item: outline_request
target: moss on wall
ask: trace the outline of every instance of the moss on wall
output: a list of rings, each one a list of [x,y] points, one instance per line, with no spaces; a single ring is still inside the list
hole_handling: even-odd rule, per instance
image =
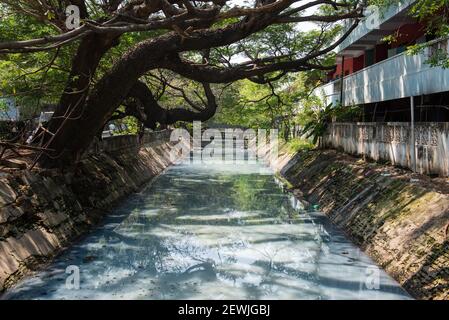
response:
[[[289,157],[287,148],[281,147],[278,163],[271,163],[293,187],[312,204],[318,204],[321,210],[328,215],[333,222],[345,231],[347,235],[403,286],[414,297],[422,299],[449,299],[449,241],[445,231],[449,221],[449,187],[446,181],[413,174],[408,171],[389,166],[372,163],[331,150],[320,150],[304,151]]]
[[[120,153],[108,154],[109,153],[93,154],[82,160],[75,172],[62,172],[54,170],[42,171],[17,171],[0,177],[0,291],[10,287],[26,274],[52,259],[59,252],[76,238],[97,224],[106,213],[123,197],[138,190],[141,186],[160,173],[171,164],[170,155],[173,145],[164,141],[155,141],[136,152],[131,152],[129,148]]]

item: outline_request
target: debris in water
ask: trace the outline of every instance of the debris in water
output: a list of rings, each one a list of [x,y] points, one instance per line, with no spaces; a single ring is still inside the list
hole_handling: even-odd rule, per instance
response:
[[[89,256],[85,256],[83,259],[83,262],[86,263],[91,262],[96,259],[96,256],[90,255]]]

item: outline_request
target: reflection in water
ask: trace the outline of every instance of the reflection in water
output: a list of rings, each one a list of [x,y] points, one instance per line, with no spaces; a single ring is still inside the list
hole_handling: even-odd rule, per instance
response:
[[[191,164],[185,161],[170,169],[139,194],[133,195],[110,215],[103,226],[61,255],[47,269],[24,281],[3,297],[11,299],[405,299],[410,297],[383,271],[378,272],[374,264],[331,225],[323,214],[298,210],[301,206],[281,191],[269,170],[261,164]],[[70,265],[80,266],[80,290],[66,288],[66,268]],[[372,281],[373,276],[379,275],[380,287],[376,290],[376,278]]]

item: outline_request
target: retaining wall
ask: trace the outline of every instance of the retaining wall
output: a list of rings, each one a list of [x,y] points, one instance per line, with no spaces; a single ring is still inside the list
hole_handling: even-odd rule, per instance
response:
[[[145,144],[140,145],[136,136],[118,136],[105,139],[97,147],[97,153],[91,147],[90,154],[81,161],[75,172],[62,172],[57,170],[33,171],[18,171],[1,175],[0,180],[0,291],[9,287],[30,271],[49,261],[59,252],[76,238],[97,224],[105,214],[123,197],[138,190],[142,185],[160,173],[171,164],[169,153],[173,148],[173,144],[168,143],[169,132],[147,133],[144,138]]]
[[[420,299],[449,299],[449,238],[447,234],[449,223],[449,186],[444,179],[431,179],[426,176],[412,174],[408,171],[390,166],[367,162],[333,150],[320,150],[304,151],[294,155],[288,153],[285,147],[281,145],[279,159],[270,163],[290,184],[291,190],[299,199],[309,203],[310,208],[316,205],[359,246],[405,288],[414,297]],[[259,150],[268,157],[270,150]]]

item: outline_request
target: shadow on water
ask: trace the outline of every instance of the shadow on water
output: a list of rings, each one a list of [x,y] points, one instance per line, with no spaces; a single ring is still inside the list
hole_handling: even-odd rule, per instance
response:
[[[203,165],[190,163],[186,160],[168,170],[140,193],[130,197],[106,219],[105,223],[90,235],[58,257],[47,269],[22,282],[3,297],[7,299],[301,299],[410,299],[406,293],[355,246],[320,213],[304,212],[293,207],[291,199],[277,185],[272,174],[262,163],[246,164],[242,162],[231,165],[220,163]],[[65,285],[69,275],[65,271],[68,266],[80,267],[80,288],[75,290]],[[374,288],[369,286],[374,273]]]

